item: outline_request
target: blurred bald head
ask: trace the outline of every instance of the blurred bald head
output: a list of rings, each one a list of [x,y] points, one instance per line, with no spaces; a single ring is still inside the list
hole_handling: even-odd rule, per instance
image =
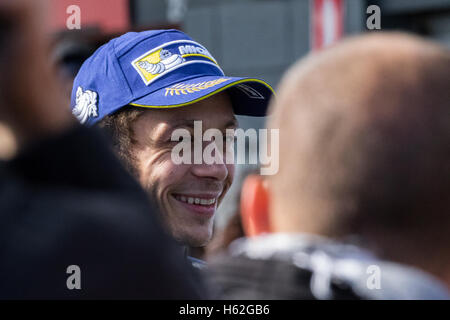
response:
[[[448,49],[409,35],[376,33],[347,40],[330,49],[311,55],[293,66],[284,78],[278,92],[278,99],[272,107],[273,116],[268,127],[280,129],[280,166],[278,174],[270,178],[272,224],[276,231],[308,232],[338,238],[353,234],[362,235],[369,241],[376,241],[385,256],[398,255],[397,251],[418,245],[424,248],[432,243],[447,246],[450,237],[450,204],[450,53]]]

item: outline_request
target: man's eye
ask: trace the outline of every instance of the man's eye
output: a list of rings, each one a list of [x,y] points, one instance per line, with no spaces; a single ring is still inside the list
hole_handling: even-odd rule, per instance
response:
[[[168,140],[166,141],[170,143],[172,142],[176,142],[176,143],[185,141],[188,142],[193,142],[191,141],[195,140],[187,137],[180,136],[176,137],[172,137]]]
[[[177,143],[183,141],[182,137],[172,138],[171,136],[171,138],[165,141],[165,142],[170,144],[171,143]]]
[[[236,139],[237,138],[233,135],[234,136],[224,136],[224,142],[227,143],[234,143]]]

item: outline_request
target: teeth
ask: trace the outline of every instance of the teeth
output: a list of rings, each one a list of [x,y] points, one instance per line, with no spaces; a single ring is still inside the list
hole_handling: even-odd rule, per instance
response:
[[[206,205],[206,206],[214,204],[216,202],[216,198],[207,199],[191,197],[179,196],[176,197],[176,198],[181,201],[186,203],[193,204]]]

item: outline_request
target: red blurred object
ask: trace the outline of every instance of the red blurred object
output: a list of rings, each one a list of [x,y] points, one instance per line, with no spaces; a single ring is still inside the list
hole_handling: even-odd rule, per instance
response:
[[[261,182],[261,177],[254,175],[249,175],[244,181],[241,192],[241,205],[240,209],[243,229],[245,230],[246,236],[251,237],[259,235],[263,233],[270,233],[270,227],[268,223],[269,221],[267,217],[268,213],[269,202],[268,193]]]
[[[319,50],[334,43],[342,37],[344,32],[343,30],[344,20],[344,8],[345,0],[310,0],[311,12],[311,46],[313,50]]]
[[[129,0],[50,0],[49,3],[50,13],[49,22],[49,26],[52,32],[56,32],[68,30],[66,25],[67,19],[71,16],[71,12],[67,13],[67,8],[72,5],[77,5],[80,9],[81,30],[91,28],[95,28],[104,33],[126,32],[130,27]]]

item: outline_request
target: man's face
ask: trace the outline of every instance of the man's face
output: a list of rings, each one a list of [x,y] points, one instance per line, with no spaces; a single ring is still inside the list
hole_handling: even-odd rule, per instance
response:
[[[140,183],[157,201],[162,212],[164,222],[173,236],[182,243],[194,246],[201,246],[207,243],[212,236],[213,218],[216,209],[231,185],[234,173],[234,165],[225,163],[208,165],[204,163],[200,164],[174,164],[171,157],[172,148],[180,142],[171,140],[172,131],[180,128],[188,130],[194,142],[194,121],[202,120],[202,131],[212,128],[220,129],[225,137],[225,129],[236,128],[236,122],[229,97],[226,93],[220,93],[199,102],[184,107],[168,109],[147,109],[136,121],[133,126],[136,143],[135,153]],[[203,149],[211,142],[203,142]],[[222,157],[228,156],[224,152]],[[192,154],[194,144],[192,142]]]

